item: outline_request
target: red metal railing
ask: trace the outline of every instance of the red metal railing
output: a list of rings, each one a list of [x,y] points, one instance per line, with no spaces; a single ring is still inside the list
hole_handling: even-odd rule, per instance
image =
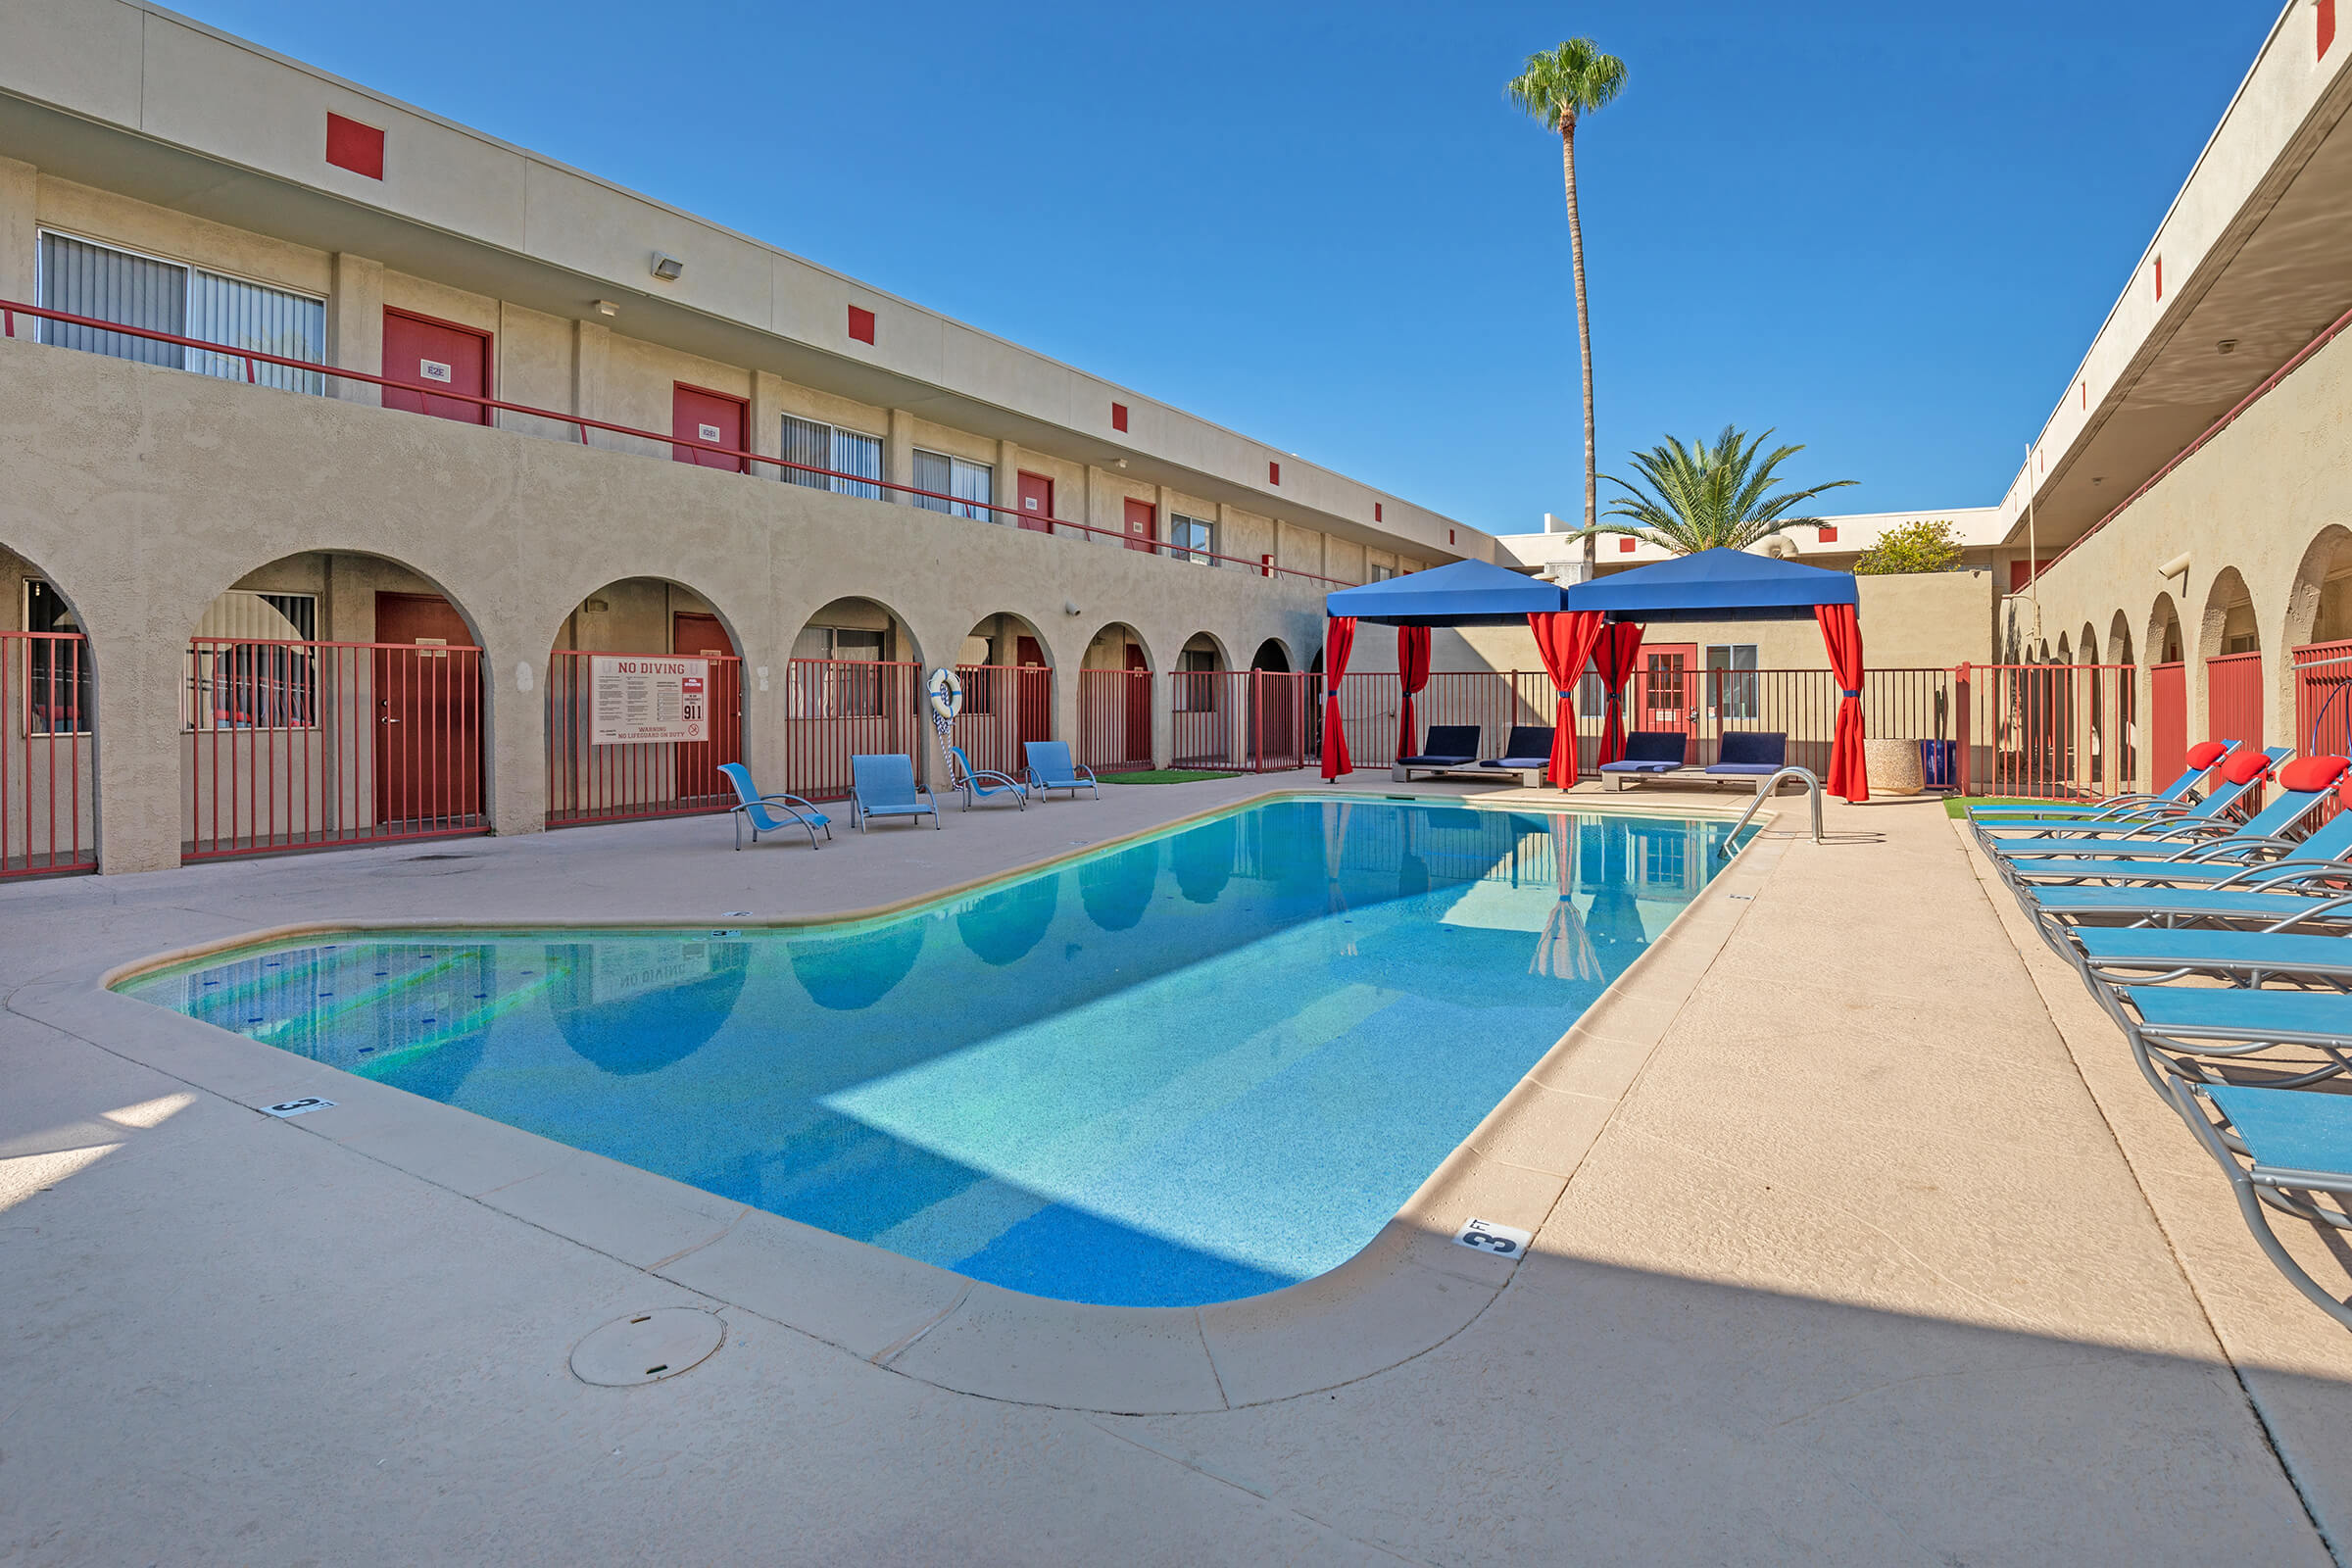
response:
[[[784,713],[784,771],[781,786],[761,785],[814,800],[843,799],[851,793],[852,756],[899,753],[912,758],[918,779],[926,778],[932,751],[922,665],[911,662],[795,660],[787,663]]]
[[[2215,657],[2206,662],[2207,699],[2207,729],[2209,736],[2233,738],[2243,746],[2259,749],[2265,744],[2261,654],[2256,652]]]
[[[2292,651],[2296,710],[2293,741],[2301,755],[2352,756],[2352,640],[2300,646]],[[2333,816],[2339,807],[2332,795],[2324,805],[2315,824]]]
[[[1054,739],[1053,669],[1043,665],[957,665],[963,688],[963,705],[952,727],[952,742],[961,750],[972,767],[1020,777],[1026,762],[1024,742]]]
[[[1313,759],[1307,747],[1310,693],[1315,676],[1292,672],[1243,670],[1239,671],[1178,671],[1170,676],[1174,740],[1172,766],[1215,771],[1261,772],[1298,768]]]
[[[183,859],[485,833],[480,650],[468,647],[199,637],[189,642],[184,668],[181,722],[186,737]]]
[[[1153,676],[1145,669],[1082,669],[1079,673],[1078,736],[1076,760],[1097,772],[1145,770],[1153,766]]]
[[[588,445],[591,429],[648,444],[643,451],[676,458],[700,454],[731,460],[720,466],[751,474],[765,466],[780,475],[798,474],[858,486],[857,493],[877,490],[941,504],[933,510],[965,515],[984,511],[1002,524],[1077,537],[1095,536],[1185,564],[1243,569],[1257,575],[1349,587],[1344,580],[1277,565],[1273,557],[1243,558],[1196,548],[1179,549],[1162,540],[1144,544],[1122,531],[1057,517],[1023,514],[1018,507],[977,501],[870,476],[838,471],[723,445],[682,439],[673,432],[660,432],[477,395],[433,388],[431,398],[542,421],[576,432],[579,444]],[[0,336],[15,338],[18,316],[195,349],[242,363],[247,383],[255,382],[257,365],[276,366],[343,381],[414,393],[416,386],[373,374],[0,299]]]
[[[551,655],[547,694],[549,789],[546,824],[553,827],[721,811],[731,808],[736,797],[717,767],[743,759],[742,661],[737,657],[705,655],[680,660],[707,666],[705,737],[693,741],[600,742],[596,736],[594,671],[597,658],[661,658],[618,651],[556,651]]]
[[[2098,799],[2135,789],[2137,750],[2132,693],[2136,671],[2133,665],[2051,663],[2047,664],[1965,664],[1953,672],[1954,747],[1963,794],[2043,799]]]
[[[2150,665],[2149,762],[2150,789],[2160,788],[2185,769],[2188,739],[2185,663],[2178,662]]]
[[[86,640],[78,633],[0,631],[0,722],[8,726],[0,753],[0,878],[95,871],[94,692]]]

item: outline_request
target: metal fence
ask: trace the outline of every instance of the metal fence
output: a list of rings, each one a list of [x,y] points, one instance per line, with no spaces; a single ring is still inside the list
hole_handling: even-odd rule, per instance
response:
[[[594,725],[593,651],[559,650],[551,655],[547,696],[549,787],[547,822],[550,827],[712,812],[730,808],[736,797],[717,767],[743,760],[742,660],[733,656],[695,655],[707,667],[705,740],[641,743],[599,742]],[[606,651],[601,657],[650,657]]]
[[[2227,738],[2259,750],[2265,743],[2261,656],[2258,651],[2211,658],[2206,663],[2209,737]]]
[[[850,793],[853,756],[900,753],[912,758],[918,779],[926,777],[930,754],[922,665],[909,662],[794,660],[786,667],[783,791],[812,800],[845,799]]]
[[[2149,726],[2149,776],[2155,788],[2177,776],[2185,768],[2188,735],[2185,664],[2178,661],[2150,665]]]
[[[1077,760],[1098,772],[1142,770],[1153,767],[1153,676],[1146,669],[1082,669],[1079,673]]]
[[[2301,755],[2352,756],[2352,640],[2309,645],[2291,651],[2296,705],[2295,729],[2290,739]],[[2332,795],[2324,804],[2314,825],[2335,815],[2339,806]]]
[[[957,672],[963,687],[963,705],[953,726],[952,739],[976,769],[1000,771],[1019,778],[1026,761],[1024,742],[1054,739],[1053,669],[1042,665],[958,665]]]
[[[2136,788],[2138,738],[2133,704],[2135,665],[2052,663],[1965,665],[1954,671],[1955,746],[1959,787],[1964,794],[2045,799],[2097,799]]]
[[[1177,671],[1169,677],[1173,711],[1173,767],[1217,771],[1263,772],[1302,767],[1313,759],[1307,748],[1309,700],[1315,677],[1301,673],[1243,669],[1239,671]]]
[[[189,641],[183,671],[183,858],[197,859],[486,832],[480,650],[468,647],[200,637]]]
[[[0,631],[0,713],[7,715],[6,745],[0,747],[0,878],[85,872],[96,869],[94,760],[94,690],[86,641],[79,633]]]

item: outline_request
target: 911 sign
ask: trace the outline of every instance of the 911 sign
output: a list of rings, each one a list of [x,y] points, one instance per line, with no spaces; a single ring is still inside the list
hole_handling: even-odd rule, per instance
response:
[[[704,659],[598,655],[591,657],[591,742],[600,745],[618,745],[702,742],[709,738],[709,662]]]

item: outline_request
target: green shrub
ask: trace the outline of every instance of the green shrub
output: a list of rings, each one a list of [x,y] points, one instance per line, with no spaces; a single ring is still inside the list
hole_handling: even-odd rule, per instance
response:
[[[1958,569],[1962,564],[1962,548],[1948,520],[1909,522],[1888,530],[1858,557],[1854,569],[1857,574],[1898,574],[1936,572]]]

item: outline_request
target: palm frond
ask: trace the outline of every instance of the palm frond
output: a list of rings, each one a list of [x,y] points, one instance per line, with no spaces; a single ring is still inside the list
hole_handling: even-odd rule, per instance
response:
[[[1647,452],[1630,454],[1641,482],[1603,475],[1626,494],[1611,500],[1608,515],[1627,519],[1629,525],[1597,524],[1579,533],[1612,532],[1644,538],[1678,555],[1715,548],[1746,549],[1788,528],[1819,521],[1814,517],[1788,515],[1793,509],[1827,491],[1857,482],[1841,479],[1794,491],[1777,491],[1779,466],[1804,449],[1801,445],[1783,445],[1758,459],[1773,430],[1752,438],[1728,424],[1711,443],[1702,439],[1688,447],[1674,435]]]
[[[1548,128],[1559,129],[1563,123],[1605,106],[1622,90],[1627,74],[1623,61],[1600,52],[1590,38],[1575,38],[1562,43],[1557,49],[1531,55],[1524,72],[1505,85],[1505,97]]]

